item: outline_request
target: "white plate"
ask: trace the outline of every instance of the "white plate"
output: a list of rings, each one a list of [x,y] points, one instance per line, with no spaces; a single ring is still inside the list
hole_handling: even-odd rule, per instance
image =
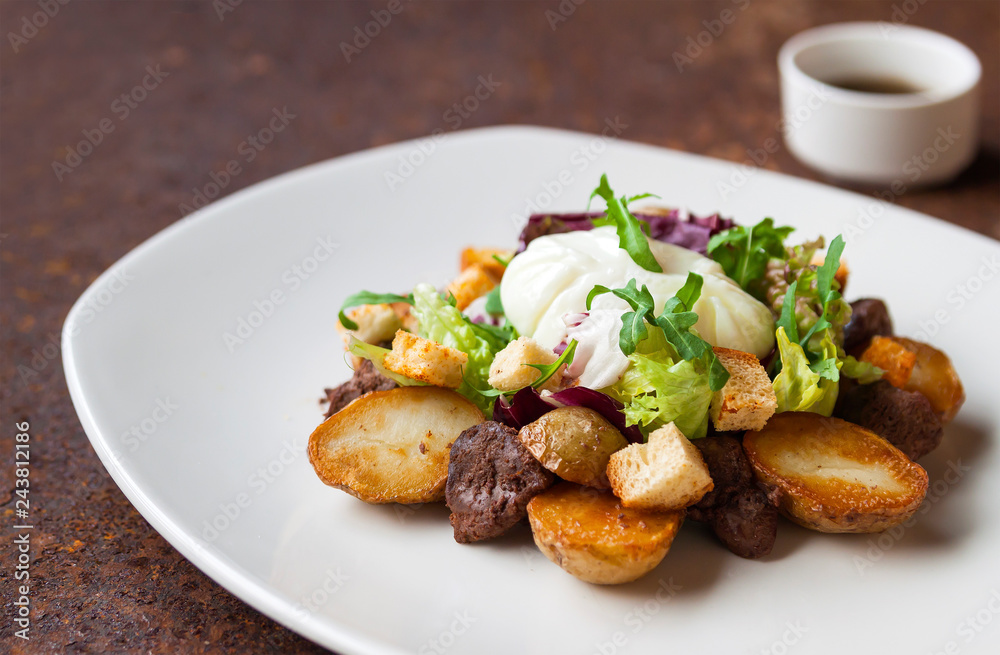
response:
[[[942,652],[951,641],[962,652],[995,652],[1000,640],[1000,463],[994,442],[1000,430],[997,282],[985,279],[1000,261],[1000,245],[981,236],[870,198],[763,171],[752,171],[741,186],[736,165],[648,146],[538,128],[503,127],[456,133],[436,142],[397,144],[311,166],[234,194],[175,224],[131,252],[90,287],[68,315],[63,336],[65,369],[74,405],[100,458],[133,504],[177,549],[219,583],[261,611],[323,645],[349,653],[631,653],[660,651],[722,653]],[[581,583],[541,556],[524,528],[494,543],[465,547],[454,542],[444,507],[368,506],[317,481],[303,451],[308,435],[321,420],[320,391],[349,377],[334,324],[341,299],[356,290],[403,291],[418,281],[443,282],[456,272],[459,249],[468,244],[510,246],[529,203],[560,211],[581,208],[604,170],[620,193],[656,192],[669,203],[699,212],[720,211],[746,224],[767,216],[799,228],[798,236],[848,234],[849,298],[872,294],[887,298],[900,334],[936,331],[931,340],[951,355],[965,383],[969,399],[938,450],[924,462],[934,484],[915,525],[878,536],[820,535],[782,522],[774,553],[763,561],[744,561],[726,552],[697,524],[686,525],[660,568],[635,584],[609,588]],[[227,346],[226,333],[247,338]],[[386,172],[400,175],[391,191]]]

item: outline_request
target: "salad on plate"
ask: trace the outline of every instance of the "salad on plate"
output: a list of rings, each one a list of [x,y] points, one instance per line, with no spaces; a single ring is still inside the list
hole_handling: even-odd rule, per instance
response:
[[[620,196],[603,176],[590,199],[603,201],[604,210],[530,216],[516,249],[467,248],[460,254],[460,273],[444,290],[419,282],[406,294],[360,291],[344,300],[337,325],[354,370],[353,378],[326,392],[327,418],[309,437],[308,457],[321,481],[369,503],[447,503],[456,541],[465,544],[498,538],[527,517],[536,545],[550,560],[582,580],[602,585],[634,581],[660,564],[686,518],[707,525],[727,549],[744,558],[761,558],[772,550],[782,516],[807,528],[830,533],[880,532],[907,521],[922,504],[929,481],[917,460],[936,448],[964,399],[962,384],[948,356],[930,345],[895,335],[887,306],[877,298],[843,299],[848,280],[842,237],[793,243],[793,229],[766,218],[752,226],[650,205],[652,195]]]

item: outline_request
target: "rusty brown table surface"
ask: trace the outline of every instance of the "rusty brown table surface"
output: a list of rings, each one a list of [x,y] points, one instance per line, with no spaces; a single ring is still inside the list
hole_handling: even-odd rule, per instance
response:
[[[372,2],[83,2],[10,0],[0,4],[0,252],[2,256],[2,498],[4,509],[2,650],[21,652],[319,652],[323,650],[254,611],[192,566],[140,516],[106,473],[91,447],[71,406],[58,349],[60,327],[72,303],[96,276],[141,242],[180,218],[180,210],[266,121],[276,107],[296,115],[287,131],[255,156],[225,188],[223,195],[297,167],[378,145],[418,137],[450,124],[447,112],[490,74],[501,86],[461,123],[463,128],[515,122],[597,132],[609,116],[628,125],[625,138],[740,162],[778,131],[776,53],[786,38],[812,25],[849,20],[903,21],[953,35],[975,50],[984,66],[981,154],[971,168],[947,188],[909,192],[894,201],[995,238],[1000,237],[1000,9],[998,1],[837,1],[757,0],[613,2],[550,2],[408,2],[375,37],[356,52],[343,47],[389,0]],[[17,421],[30,421],[33,536],[30,571],[32,626],[28,643],[13,636],[14,442]],[[729,7],[736,19],[700,51],[688,45]],[[811,179],[822,179],[780,149],[765,167]],[[76,148],[81,139],[103,129],[97,146]],[[680,71],[674,53],[695,56]]]

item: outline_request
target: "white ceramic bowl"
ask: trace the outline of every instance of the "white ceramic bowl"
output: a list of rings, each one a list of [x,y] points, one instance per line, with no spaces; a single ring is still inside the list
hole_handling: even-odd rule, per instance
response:
[[[945,182],[953,178],[973,160],[978,147],[980,61],[970,49],[950,37],[923,28],[881,22],[832,24],[801,32],[783,45],[778,58],[781,80],[783,132],[788,149],[805,164],[837,179],[905,188]],[[847,89],[837,85],[849,80],[893,80],[915,90],[907,93],[877,93]]]

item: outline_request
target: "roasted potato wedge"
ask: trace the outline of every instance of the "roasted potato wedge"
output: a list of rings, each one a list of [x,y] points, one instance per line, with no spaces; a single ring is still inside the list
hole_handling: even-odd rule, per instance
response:
[[[483,414],[474,404],[455,392],[437,387],[401,387],[388,390],[371,392],[359,398],[321,424],[310,436],[307,455],[317,474],[324,483],[341,489],[368,503],[423,503],[443,500],[451,445],[465,429],[484,420]]]
[[[577,578],[595,584],[618,584],[633,581],[655,568],[664,557],[683,521],[683,511],[658,512],[625,508],[612,493],[568,483],[561,483],[533,498],[528,505],[528,515],[536,545],[552,561]]]
[[[928,344],[901,337],[892,337],[916,355],[914,367],[904,389],[910,391],[916,391],[927,397],[935,411],[941,415],[942,420],[946,422],[954,418],[965,399],[963,386],[949,358],[941,351]]]
[[[606,489],[610,487],[606,472],[610,457],[615,452],[629,445],[621,432],[595,410],[579,406],[567,406],[550,411],[532,423],[522,427],[518,435],[522,443],[543,466],[565,480],[597,488]]]
[[[895,386],[901,388],[905,387],[911,375],[916,362],[916,354],[907,348],[896,337],[873,336],[869,345],[861,355],[860,360],[875,365],[883,370],[883,378]]]
[[[883,438],[861,427],[836,418],[827,418],[813,413],[784,413],[773,416],[762,430],[745,433],[743,445],[757,479],[779,502],[779,509],[786,517],[805,527],[823,532],[869,533],[883,531],[908,519],[920,505],[927,491],[928,477],[926,472]]]
[[[935,411],[941,416],[942,421],[950,421],[957,413],[965,399],[963,386],[949,358],[941,351],[928,344],[903,337],[882,337],[876,336],[860,358],[886,370],[884,378],[898,388],[918,392],[927,397]]]

